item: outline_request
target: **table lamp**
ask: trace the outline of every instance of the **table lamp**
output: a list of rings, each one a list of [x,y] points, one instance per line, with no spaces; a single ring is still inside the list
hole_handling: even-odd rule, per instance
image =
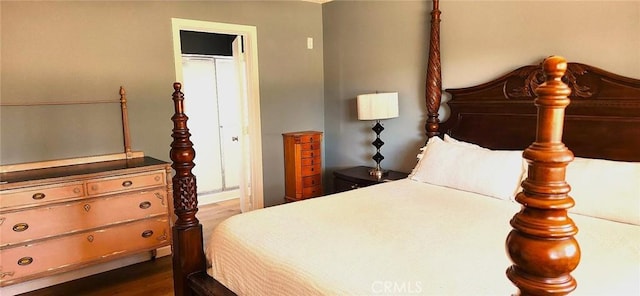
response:
[[[369,171],[370,175],[377,177],[379,179],[388,173],[381,169],[380,162],[385,158],[380,152],[380,148],[385,144],[380,138],[380,134],[384,129],[379,120],[398,117],[399,113],[398,108],[398,92],[390,92],[386,93],[379,93],[358,95],[357,100],[358,120],[375,120],[376,123],[372,129],[376,134],[376,139],[372,143],[376,148],[376,154],[371,158],[376,162],[376,166]]]

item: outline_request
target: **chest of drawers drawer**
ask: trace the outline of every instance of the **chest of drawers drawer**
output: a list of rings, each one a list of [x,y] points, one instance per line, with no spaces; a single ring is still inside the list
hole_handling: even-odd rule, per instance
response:
[[[104,226],[160,215],[166,215],[168,205],[165,188],[161,188],[151,191],[136,192],[100,198],[95,198],[43,207],[39,207],[24,211],[17,211],[1,214],[0,234],[2,238],[0,247],[8,246],[58,235],[71,233]]]
[[[165,181],[164,171],[156,171],[156,172],[140,174],[119,176],[88,181],[87,184],[87,191],[89,195],[95,195],[135,190],[148,187],[163,185]]]
[[[50,185],[36,186],[25,188],[3,191],[0,197],[0,209],[28,206],[68,199],[78,198],[85,195],[84,185],[83,182],[72,182],[68,183],[56,184]]]
[[[66,236],[17,247],[0,250],[0,256],[2,260],[2,267],[1,274],[3,285],[9,284],[17,280],[26,280],[35,278],[42,274],[66,270],[75,265],[93,261],[104,261],[123,253],[129,252],[133,250],[149,250],[170,244],[170,231],[167,218],[147,219],[121,225]]]

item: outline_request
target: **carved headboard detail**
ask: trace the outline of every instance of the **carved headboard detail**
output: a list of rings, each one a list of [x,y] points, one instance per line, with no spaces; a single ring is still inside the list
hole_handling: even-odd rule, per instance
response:
[[[638,81],[613,74],[592,66],[578,63],[568,63],[568,68],[562,82],[567,84],[571,90],[570,99],[600,99],[630,97],[640,98],[640,91],[637,87]],[[504,85],[504,97],[512,99],[529,99],[535,97],[534,90],[545,80],[540,65],[520,67],[513,72],[514,76],[507,80]],[[616,93],[605,93],[601,94],[601,90],[611,90],[616,89]]]
[[[603,157],[614,160],[640,161],[640,152],[634,153],[623,147],[640,147],[640,129],[632,127],[640,126],[640,80],[614,74],[592,66],[578,63],[568,63],[568,69],[562,80],[571,88],[571,103],[566,109],[565,119],[564,142],[578,157]],[[534,90],[544,79],[540,65],[529,65],[517,69],[499,78],[483,84],[467,88],[446,89],[453,97],[448,103],[451,112],[448,120],[440,125],[440,131],[459,139],[475,143],[493,149],[524,149],[535,139],[536,107],[532,102],[535,98]],[[487,130],[500,131],[486,133]]]

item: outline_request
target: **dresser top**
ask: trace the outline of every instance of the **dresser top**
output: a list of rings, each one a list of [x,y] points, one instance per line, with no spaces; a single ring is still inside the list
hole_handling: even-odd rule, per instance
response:
[[[154,166],[162,166],[169,163],[150,157],[141,157],[137,158],[108,161],[96,162],[64,166],[52,167],[12,172],[0,173],[0,185],[7,185],[13,183],[65,177],[92,174],[109,171],[124,170]]]

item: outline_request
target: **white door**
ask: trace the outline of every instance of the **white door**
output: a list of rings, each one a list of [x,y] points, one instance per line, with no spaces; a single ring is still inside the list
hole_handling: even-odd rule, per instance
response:
[[[239,188],[242,166],[242,157],[240,141],[242,117],[240,106],[239,86],[234,60],[230,57],[223,57],[183,55],[183,65],[184,92],[190,95],[185,102],[185,110],[190,119],[191,139],[197,152],[193,172],[198,181],[198,190],[199,202],[205,203],[216,202],[232,198],[240,197]]]
[[[236,197],[240,197],[243,212],[264,207],[263,187],[261,134],[257,44],[257,34],[256,27],[252,26],[172,18],[173,45],[175,61],[176,81],[183,82],[183,91],[185,95],[185,107],[187,114],[190,118],[189,125],[192,136],[192,141],[200,141],[205,150],[196,146],[196,155],[194,173],[197,177],[199,195],[197,200],[202,204],[213,202],[200,194],[201,190],[214,191],[218,188],[234,184],[239,187]],[[236,123],[227,123],[226,118],[227,112],[221,111],[220,116],[216,114],[218,122],[218,127],[222,124],[222,129],[218,128],[218,135],[209,127],[214,124],[206,123],[193,123],[194,116],[213,120],[211,113],[195,115],[189,110],[193,109],[212,110],[210,105],[189,107],[189,103],[195,94],[191,93],[189,83],[186,78],[187,74],[183,67],[180,36],[180,30],[225,34],[238,36],[234,43],[234,63],[238,80],[244,82],[236,85],[239,101],[240,122],[238,128],[238,140],[233,136]],[[221,153],[227,155],[219,160],[202,156],[203,153],[215,152],[216,146],[207,140],[197,140],[203,134],[212,139],[218,138],[218,145]],[[199,171],[201,167],[219,165],[225,173],[225,178],[210,176],[208,171]],[[239,157],[241,165],[233,166],[233,162],[237,162]],[[229,66],[224,61],[220,67],[225,68]],[[220,92],[222,87],[216,86],[216,91]],[[226,160],[229,156],[237,160]],[[201,110],[192,110],[198,114]],[[202,76],[195,79],[204,79]]]

